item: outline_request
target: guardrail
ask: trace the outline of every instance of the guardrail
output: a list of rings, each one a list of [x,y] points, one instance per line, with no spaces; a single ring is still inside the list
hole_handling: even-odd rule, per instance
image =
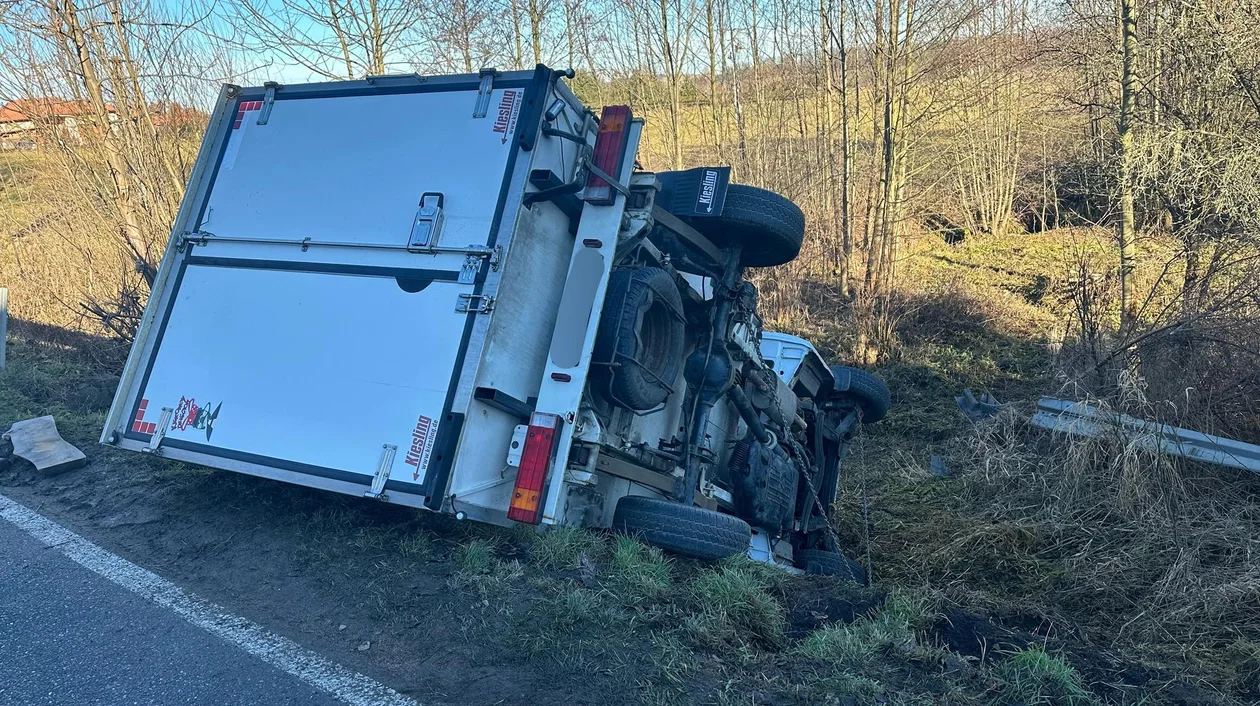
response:
[[[1192,460],[1256,472],[1260,472],[1260,446],[1107,411],[1084,402],[1076,402],[1043,396],[1031,420],[1033,424],[1055,431],[1079,436],[1096,437],[1105,434],[1109,429],[1122,431],[1140,447],[1148,450],[1186,458]]]

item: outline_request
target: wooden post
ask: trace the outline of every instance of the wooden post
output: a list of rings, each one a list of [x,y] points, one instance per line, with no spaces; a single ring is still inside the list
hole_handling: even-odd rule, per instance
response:
[[[5,366],[5,357],[7,337],[7,316],[8,294],[7,288],[0,287],[0,370],[3,370]]]

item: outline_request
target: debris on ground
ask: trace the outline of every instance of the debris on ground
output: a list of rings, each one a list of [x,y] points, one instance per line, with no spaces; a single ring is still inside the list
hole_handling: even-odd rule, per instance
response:
[[[1121,414],[1092,404],[1042,396],[1031,420],[1035,425],[1058,432],[1087,437],[1098,437],[1107,433],[1122,433],[1130,437],[1137,446],[1144,449],[1197,461],[1260,473],[1260,446]]]
[[[1000,402],[988,392],[983,392],[977,397],[971,389],[965,389],[962,394],[954,398],[961,412],[973,423],[977,423],[993,417],[1000,413],[1002,406]]]
[[[60,474],[83,466],[88,461],[82,451],[62,439],[51,415],[15,422],[5,435],[12,443],[13,455],[31,462],[42,475],[49,476]]]

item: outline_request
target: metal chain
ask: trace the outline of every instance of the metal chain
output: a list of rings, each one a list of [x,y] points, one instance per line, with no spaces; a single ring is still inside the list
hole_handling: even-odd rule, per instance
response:
[[[813,481],[813,474],[807,469],[803,473],[816,506],[822,515],[828,535],[834,550],[839,551],[839,538],[831,521],[827,507],[823,505],[820,495]],[[798,443],[791,439],[794,452],[801,459],[808,458]],[[816,462],[821,461],[816,458]]]

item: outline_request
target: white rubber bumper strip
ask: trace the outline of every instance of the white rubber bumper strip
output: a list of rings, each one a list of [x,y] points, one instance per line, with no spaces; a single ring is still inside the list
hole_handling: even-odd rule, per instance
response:
[[[7,497],[0,495],[0,516],[44,544],[91,571],[177,614],[188,622],[221,638],[269,664],[349,704],[356,706],[418,706],[418,702],[363,675],[330,661],[286,638],[275,634],[248,620],[234,615],[214,604],[184,590],[157,575],[103,549]]]

